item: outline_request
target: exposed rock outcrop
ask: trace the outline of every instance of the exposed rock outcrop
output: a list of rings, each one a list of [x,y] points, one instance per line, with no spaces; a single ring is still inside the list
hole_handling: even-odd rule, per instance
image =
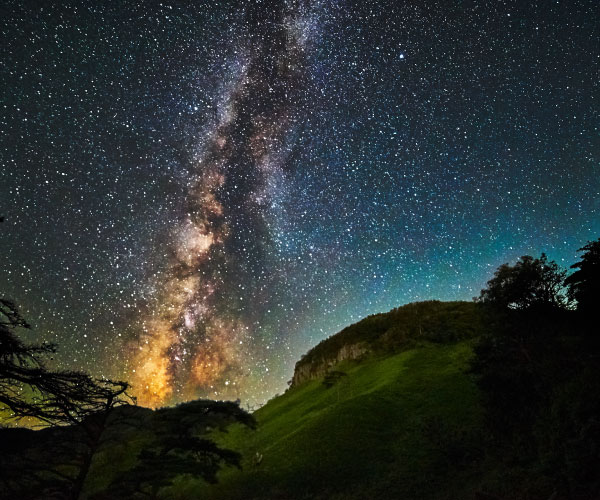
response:
[[[332,367],[345,360],[352,360],[357,359],[370,352],[369,346],[364,342],[360,342],[354,344],[344,345],[337,351],[335,355],[325,358],[322,357],[316,360],[310,360],[302,359],[296,363],[294,373],[292,380],[291,386],[294,387],[306,381],[324,376]]]

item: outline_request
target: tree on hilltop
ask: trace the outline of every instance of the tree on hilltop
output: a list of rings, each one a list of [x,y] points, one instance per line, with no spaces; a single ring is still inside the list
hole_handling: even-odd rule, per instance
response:
[[[500,309],[525,310],[535,306],[549,306],[559,308],[567,305],[563,285],[566,272],[559,267],[555,261],[548,261],[547,257],[543,252],[540,258],[534,258],[530,256],[523,256],[512,266],[507,263],[500,266],[496,271],[493,278],[487,282],[487,288],[482,290],[480,296],[477,300],[482,303],[488,304]]]

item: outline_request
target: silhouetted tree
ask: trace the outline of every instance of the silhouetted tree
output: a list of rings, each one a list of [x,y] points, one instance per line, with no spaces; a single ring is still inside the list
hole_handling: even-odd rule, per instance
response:
[[[524,310],[534,306],[565,307],[565,296],[563,284],[566,273],[553,261],[548,261],[547,257],[543,252],[540,258],[535,259],[530,256],[522,256],[513,267],[505,263],[497,269],[492,279],[488,281],[487,288],[482,290],[478,301],[491,305],[499,309],[505,309]]]
[[[597,313],[597,308],[600,307],[600,239],[588,243],[577,251],[584,252],[580,261],[570,267],[577,270],[565,280],[568,290],[569,297],[577,301],[577,311],[584,313]]]
[[[50,370],[46,365],[46,358],[56,352],[56,346],[50,343],[36,344],[27,344],[17,337],[16,330],[20,328],[30,329],[30,326],[19,313],[14,303],[4,298],[0,298],[0,410],[9,412],[8,417],[17,420],[29,418],[38,420],[48,425],[79,423],[88,416],[126,402],[127,383],[103,379],[98,380],[83,372],[64,370]]]
[[[556,384],[548,409],[542,415],[536,430],[540,444],[540,461],[550,474],[558,479],[570,498],[588,498],[597,497],[600,487],[600,401],[600,340],[597,316],[600,303],[600,238],[583,246],[579,251],[584,252],[580,261],[570,267],[575,270],[565,281],[570,298],[578,303],[573,321],[569,325],[568,332],[571,337],[571,349],[556,349],[557,356],[564,356],[565,351],[571,355],[575,362],[576,370],[560,384]]]
[[[19,328],[30,329],[29,325],[20,314],[12,301],[0,297],[0,409],[7,418],[18,421],[28,419],[29,423],[50,426],[74,426],[70,428],[64,427],[56,431],[47,431],[36,436],[52,449],[52,456],[48,456],[48,450],[38,448],[30,454],[20,449],[6,445],[11,430],[2,430],[3,444],[0,459],[3,470],[2,478],[7,491],[18,491],[21,486],[25,487],[17,496],[24,497],[26,490],[31,490],[33,484],[38,491],[43,491],[38,498],[48,497],[50,491],[59,498],[78,498],[80,494],[93,457],[98,448],[110,411],[117,406],[133,402],[126,392],[128,383],[104,379],[98,380],[83,372],[63,370],[51,370],[46,365],[46,359],[57,351],[54,344],[28,344],[19,339],[16,333]],[[60,461],[68,457],[67,463]]]
[[[169,486],[177,476],[187,475],[213,483],[216,482],[216,474],[223,465],[240,467],[241,456],[237,452],[219,447],[208,437],[209,433],[217,429],[222,431],[233,422],[238,422],[251,428],[255,428],[255,419],[239,407],[238,403],[203,400],[197,400],[174,407],[156,410],[151,420],[150,427],[152,435],[146,442],[138,456],[138,463],[133,469],[125,472],[113,482],[108,489],[95,497],[99,499],[118,498],[155,498],[161,488]]]
[[[526,367],[529,371],[535,368],[532,350],[541,350],[549,338],[560,331],[560,324],[567,304],[563,285],[566,272],[553,261],[549,261],[543,252],[540,258],[524,256],[519,259],[514,266],[503,264],[496,271],[493,278],[487,282],[487,288],[482,290],[479,298],[474,300],[486,305],[488,329],[476,350],[478,356],[474,364],[485,371],[495,364],[500,368],[514,366]]]

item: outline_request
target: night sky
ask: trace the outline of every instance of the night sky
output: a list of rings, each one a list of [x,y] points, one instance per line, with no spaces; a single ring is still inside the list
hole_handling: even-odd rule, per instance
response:
[[[600,236],[599,33],[600,3],[593,1],[266,1],[246,2],[44,2],[4,0],[0,25],[0,217],[0,293],[15,300],[35,329],[26,338],[59,343],[58,366],[131,381],[141,404],[156,406],[199,397],[261,402],[284,390],[298,358],[320,340],[364,316],[422,299],[468,300],[477,295],[499,264],[543,252],[565,267],[576,261],[576,249]]]

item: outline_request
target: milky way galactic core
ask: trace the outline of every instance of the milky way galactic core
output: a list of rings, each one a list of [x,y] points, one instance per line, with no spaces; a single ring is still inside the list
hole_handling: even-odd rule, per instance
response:
[[[14,299],[35,329],[26,336],[59,344],[58,366],[130,381],[141,405],[156,407],[201,397],[261,402],[284,390],[298,358],[319,341],[359,318],[417,300],[471,300],[500,264],[543,251],[564,267],[576,260],[576,249],[600,235],[600,143],[598,131],[598,2],[592,1],[552,2],[482,1],[442,2],[268,1],[244,2],[63,2],[59,5],[6,1],[1,26],[3,104],[0,110],[0,256],[1,294]]]

